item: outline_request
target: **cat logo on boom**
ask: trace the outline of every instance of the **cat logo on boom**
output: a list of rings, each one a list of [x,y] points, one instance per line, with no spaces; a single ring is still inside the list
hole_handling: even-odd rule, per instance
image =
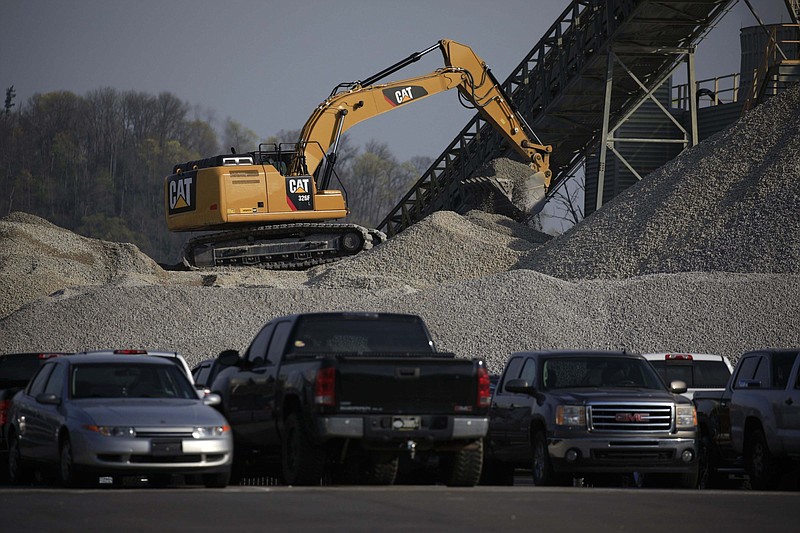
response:
[[[196,189],[194,185],[196,175],[196,171],[184,173],[172,176],[168,181],[168,189],[167,193],[169,204],[168,210],[170,215],[195,210]]]
[[[404,87],[383,89],[383,95],[387,102],[394,107],[428,95],[427,91],[424,87],[418,86],[406,86]]]

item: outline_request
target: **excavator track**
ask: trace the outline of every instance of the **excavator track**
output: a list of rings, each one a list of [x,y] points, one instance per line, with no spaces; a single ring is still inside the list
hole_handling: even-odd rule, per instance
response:
[[[273,270],[303,270],[311,267],[336,261],[344,257],[355,255],[385,241],[387,237],[383,232],[353,224],[292,223],[229,231],[197,237],[186,242],[182,254],[183,264],[190,269],[198,269],[225,266],[252,266]]]

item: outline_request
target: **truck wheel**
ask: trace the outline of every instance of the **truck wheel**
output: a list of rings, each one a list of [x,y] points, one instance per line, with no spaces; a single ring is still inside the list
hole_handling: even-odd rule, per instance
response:
[[[551,460],[548,450],[546,437],[544,431],[539,431],[534,435],[533,442],[533,456],[532,473],[533,481],[536,486],[551,486],[564,484],[561,476],[557,476],[553,469]]]
[[[777,463],[774,457],[769,450],[763,430],[757,429],[749,433],[747,440],[746,453],[745,457],[747,470],[750,480],[751,487],[756,490],[770,490],[775,487],[777,479]]]
[[[324,447],[314,444],[308,431],[296,413],[292,413],[286,419],[282,442],[282,470],[284,482],[289,485],[316,485],[320,484],[325,468],[326,456]]]
[[[697,487],[702,490],[720,488],[723,486],[725,478],[717,471],[719,462],[716,451],[708,435],[709,434],[703,433],[700,443],[699,449],[698,466],[698,480]]]
[[[30,483],[32,477],[32,471],[27,462],[22,456],[20,450],[19,439],[13,432],[9,437],[8,468],[8,472],[11,483],[17,485]]]
[[[445,482],[447,486],[473,487],[480,481],[483,463],[483,441],[479,440],[463,449],[447,455],[446,461]]]
[[[365,484],[372,485],[390,485],[394,484],[398,472],[399,460],[399,455],[382,452],[374,452],[369,455],[365,467],[360,474]]]

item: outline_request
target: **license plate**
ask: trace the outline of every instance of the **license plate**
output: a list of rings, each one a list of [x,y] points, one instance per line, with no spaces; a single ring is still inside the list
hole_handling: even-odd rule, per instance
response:
[[[420,417],[416,416],[397,416],[392,418],[392,428],[396,430],[414,430],[420,428]]]
[[[151,454],[157,456],[169,456],[180,455],[183,453],[182,448],[182,441],[153,441],[151,444]]]

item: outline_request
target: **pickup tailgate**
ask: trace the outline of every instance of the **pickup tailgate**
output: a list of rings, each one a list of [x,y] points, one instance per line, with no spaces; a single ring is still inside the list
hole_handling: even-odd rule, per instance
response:
[[[337,405],[341,412],[371,413],[424,414],[478,413],[478,363],[472,360],[440,357],[339,357],[337,364]]]

